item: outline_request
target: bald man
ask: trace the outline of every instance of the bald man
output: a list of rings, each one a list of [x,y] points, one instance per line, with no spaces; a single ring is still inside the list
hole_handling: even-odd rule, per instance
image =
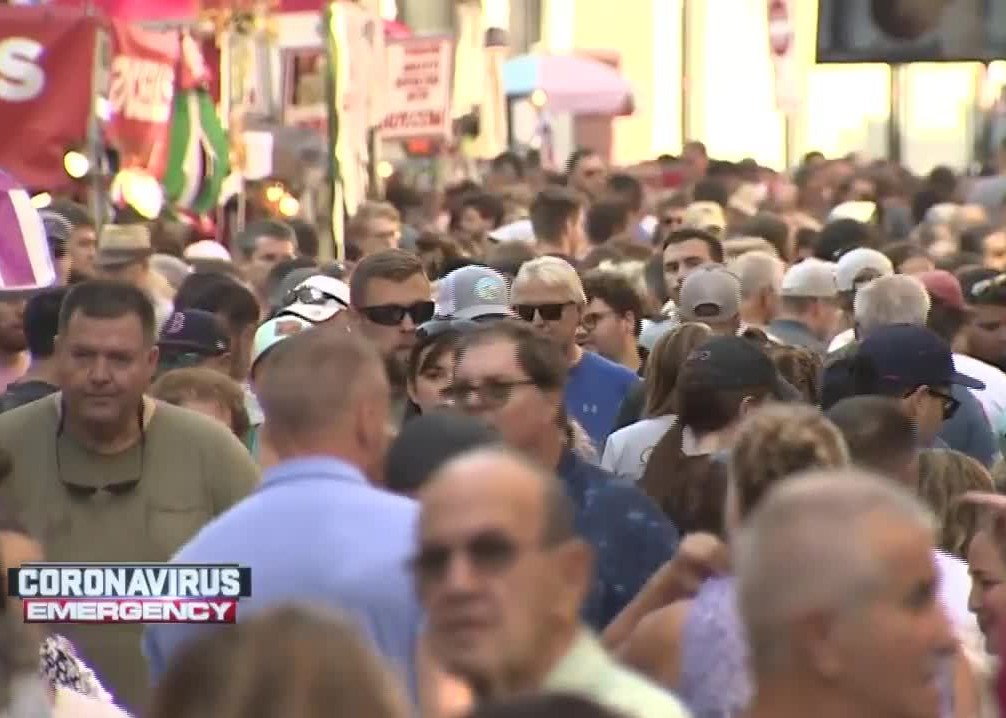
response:
[[[802,476],[779,485],[756,510],[733,544],[740,613],[746,629],[755,695],[748,715],[754,718],[796,718],[800,716],[900,716],[906,718],[933,718],[949,714],[946,666],[957,648],[953,633],[937,597],[937,571],[934,562],[934,519],[916,499],[895,484],[863,473],[848,470]]]
[[[261,488],[205,528],[172,559],[181,563],[231,562],[252,568],[252,597],[240,603],[239,620],[285,601],[305,601],[328,605],[349,615],[413,689],[420,612],[406,562],[412,554],[419,507],[411,500],[384,491],[371,484],[380,475],[387,442],[389,389],[379,354],[369,343],[338,328],[321,325],[285,339],[266,355],[256,377],[258,394],[265,417],[264,437],[279,461],[264,473]],[[145,652],[156,680],[179,647],[203,629],[197,626],[153,625],[146,631]]]
[[[426,611],[429,647],[436,660],[453,674],[465,680],[478,700],[498,700],[522,693],[543,691],[579,693],[630,717],[677,718],[686,714],[676,699],[615,663],[580,621],[580,610],[591,585],[592,549],[575,534],[573,508],[560,481],[510,449],[483,449],[462,456],[448,463],[422,492],[417,552],[413,562],[417,591]]]

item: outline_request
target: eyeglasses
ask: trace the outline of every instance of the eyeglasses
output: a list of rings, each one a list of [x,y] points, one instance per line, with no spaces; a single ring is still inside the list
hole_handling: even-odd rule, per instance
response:
[[[575,304],[572,302],[565,302],[563,303],[550,303],[534,305],[530,304],[522,304],[514,305],[513,309],[521,319],[527,322],[533,321],[536,313],[545,321],[556,321],[562,318],[564,307]]]
[[[418,326],[416,331],[417,337],[421,340],[430,339],[448,333],[457,333],[461,334],[472,331],[480,325],[475,320],[455,319],[441,319],[435,318]]]
[[[951,396],[929,387],[928,393],[932,396],[941,400],[943,404],[942,408],[944,421],[951,419],[956,413],[960,405],[959,400]]]
[[[604,312],[592,312],[584,315],[581,322],[583,329],[589,332],[594,330],[603,319],[610,316],[618,316],[614,311],[606,311]]]
[[[312,305],[325,305],[331,302],[335,302],[343,306],[346,306],[344,302],[334,295],[325,292],[315,287],[309,286],[301,286],[291,290],[285,295],[283,303],[285,307],[297,303]]]
[[[360,308],[359,310],[367,319],[376,324],[387,326],[398,326],[407,314],[415,325],[421,325],[434,318],[435,304],[431,301],[421,301],[408,306],[391,304]]]
[[[144,474],[146,446],[146,431],[143,420],[144,408],[141,403],[137,420],[140,433],[139,448],[139,465],[136,472],[136,478],[111,484],[106,484],[100,487],[76,483],[65,478],[62,467],[61,454],[61,438],[64,432],[65,418],[66,413],[65,406],[61,407],[60,417],[55,436],[55,459],[57,479],[73,498],[82,500],[90,498],[102,491],[115,496],[121,496],[129,493],[137,487]]]
[[[424,545],[410,563],[412,571],[419,583],[429,585],[443,581],[456,554],[463,553],[470,566],[478,573],[484,576],[496,575],[511,567],[521,552],[520,548],[516,541],[499,531],[488,531],[471,537],[466,543],[456,547],[434,544]]]
[[[477,385],[471,382],[461,381],[454,382],[443,391],[443,397],[459,405],[465,405],[473,394],[477,395],[479,403],[489,409],[497,409],[507,404],[511,398],[515,388],[522,386],[535,386],[536,382],[528,380],[504,381],[491,379]]]

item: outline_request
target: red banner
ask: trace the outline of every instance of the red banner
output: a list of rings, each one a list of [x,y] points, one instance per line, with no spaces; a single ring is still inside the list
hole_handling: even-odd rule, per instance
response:
[[[112,23],[113,47],[109,92],[112,116],[106,126],[106,136],[112,146],[118,149],[122,166],[143,168],[157,178],[162,178],[167,157],[169,125],[171,119],[176,70],[179,64],[181,37],[178,32],[151,32],[115,19]]]
[[[0,167],[32,190],[57,190],[66,188],[72,182],[63,169],[63,156],[67,149],[82,147],[85,143],[91,104],[91,82],[95,50],[96,20],[76,12],[57,9],[0,5]]]

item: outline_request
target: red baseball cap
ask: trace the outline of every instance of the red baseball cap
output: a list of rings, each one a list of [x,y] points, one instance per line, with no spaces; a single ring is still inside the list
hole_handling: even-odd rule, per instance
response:
[[[954,275],[944,270],[932,270],[915,275],[923,284],[928,292],[945,304],[959,310],[968,310],[960,283]]]

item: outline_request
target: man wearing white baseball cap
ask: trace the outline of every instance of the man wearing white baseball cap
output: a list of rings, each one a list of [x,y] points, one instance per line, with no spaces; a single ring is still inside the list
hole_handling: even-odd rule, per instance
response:
[[[301,282],[283,298],[283,304],[279,310],[274,313],[275,317],[294,315],[313,324],[336,321],[338,316],[340,321],[347,322],[349,314],[343,311],[349,309],[350,297],[349,287],[342,281],[323,274],[318,274],[309,277]]]
[[[840,303],[849,327],[835,336],[828,348],[829,353],[839,349],[855,339],[853,324],[853,309],[855,296],[859,288],[880,277],[890,276],[894,274],[894,266],[888,257],[875,249],[860,247],[843,254],[837,263],[835,271]]]
[[[808,259],[788,269],[783,278],[780,294],[780,314],[768,325],[768,331],[785,344],[805,347],[824,354],[836,329],[840,315],[837,284],[834,264],[814,259]]]

